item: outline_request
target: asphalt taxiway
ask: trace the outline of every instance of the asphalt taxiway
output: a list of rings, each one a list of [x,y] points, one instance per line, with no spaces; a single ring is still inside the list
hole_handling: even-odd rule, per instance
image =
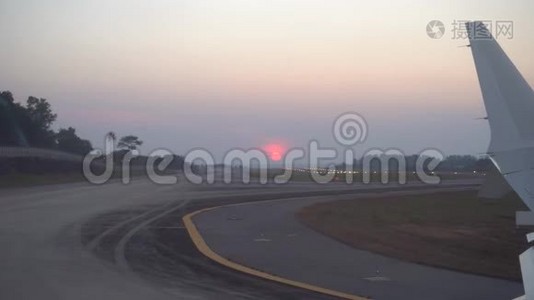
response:
[[[349,299],[361,299],[360,296],[376,299],[513,299],[523,294],[522,283],[468,274],[405,262],[395,259],[355,249],[316,232],[298,222],[294,216],[300,209],[313,203],[331,201],[333,197],[325,196],[318,197],[292,198],[224,206],[201,212],[193,216],[192,220],[202,239],[213,252],[237,265],[247,267],[253,275],[256,270],[293,282],[304,283],[310,286],[323,288],[327,294],[332,292],[343,293],[342,297]],[[438,190],[387,191],[381,190],[380,197],[430,193],[434,193]],[[336,197],[357,201],[358,195]],[[444,190],[461,190],[466,188],[444,188]],[[371,197],[373,193],[366,193],[359,196]]]
[[[0,191],[0,293],[0,299],[211,299],[332,299],[327,295],[252,276],[219,264],[198,251],[182,221],[187,214],[206,208],[223,205],[293,198],[306,198],[312,201],[318,196],[336,199],[343,196],[380,191],[384,186],[349,186],[342,184],[317,185],[302,183],[282,185],[234,184],[194,185],[183,182],[169,186],[156,185],[144,179],[135,179],[129,185],[113,182],[98,186],[82,183],[4,190]],[[407,188],[417,190],[435,188],[421,185],[401,186],[391,185],[388,189],[402,190]],[[264,226],[281,221],[274,210],[272,215],[257,226]],[[324,250],[321,244],[307,249],[312,254]],[[275,266],[275,256],[266,253],[266,259]],[[405,286],[416,295],[418,286]],[[473,183],[456,182],[448,186],[469,185]],[[299,273],[298,267],[293,267],[293,273]],[[237,230],[235,238],[244,233]],[[332,270],[325,269],[324,277]],[[366,295],[366,289],[357,293]],[[255,226],[254,235],[260,233]],[[248,221],[233,221],[244,224]],[[264,210],[266,218],[269,211]],[[267,233],[268,227],[262,227]]]

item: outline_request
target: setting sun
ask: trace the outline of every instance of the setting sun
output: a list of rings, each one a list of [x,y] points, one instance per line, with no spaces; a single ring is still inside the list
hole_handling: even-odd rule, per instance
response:
[[[280,161],[282,158],[285,152],[285,147],[284,147],[280,144],[275,143],[271,143],[266,145],[263,147],[263,150],[268,156],[272,161]]]

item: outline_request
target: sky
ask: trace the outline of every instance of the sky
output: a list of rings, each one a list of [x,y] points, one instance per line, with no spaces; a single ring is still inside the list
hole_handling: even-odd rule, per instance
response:
[[[534,86],[534,33],[534,1],[409,1],[279,0],[105,1],[48,1],[0,0],[0,90],[10,90],[21,103],[30,95],[48,99],[59,116],[54,128],[74,126],[79,134],[101,149],[106,132],[113,131],[119,136],[133,134],[145,141],[140,152],[147,153],[156,148],[166,148],[180,155],[196,147],[208,148],[217,158],[230,149],[261,147],[270,144],[282,145],[284,149],[305,146],[312,140],[318,140],[321,146],[343,148],[333,140],[332,127],[336,117],[346,112],[356,112],[365,118],[368,126],[368,139],[354,148],[360,154],[371,148],[397,148],[408,154],[417,153],[427,148],[437,148],[445,154],[480,154],[486,152],[489,138],[487,121],[475,119],[486,116],[471,54],[466,40],[454,38],[454,21],[470,20],[513,21],[514,38],[499,37],[498,41],[530,84]],[[430,20],[442,20],[446,30],[442,39],[430,39],[425,30]]]

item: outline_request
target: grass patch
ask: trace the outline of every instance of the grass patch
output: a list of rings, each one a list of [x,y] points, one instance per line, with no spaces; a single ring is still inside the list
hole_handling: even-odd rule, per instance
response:
[[[4,175],[0,176],[0,188],[8,188],[23,187],[53,184],[67,183],[78,182],[86,179],[83,176],[80,172],[74,172],[70,173],[60,173],[38,174],[13,173],[8,175]]]
[[[0,189],[7,188],[27,187],[44,185],[57,184],[81,182],[88,182],[87,180],[81,171],[73,171],[69,172],[44,172],[39,174],[35,173],[23,173],[15,172],[0,176]],[[147,177],[145,170],[131,170],[130,177],[133,178],[138,178]],[[115,167],[115,169],[111,176],[110,180],[122,179],[122,173],[120,167]],[[159,174],[176,174],[177,170],[169,170],[165,172],[156,172]]]
[[[515,280],[521,279],[518,257],[527,247],[525,236],[527,230],[515,229],[515,211],[527,209],[518,197],[513,195],[497,202],[484,202],[477,198],[477,191],[461,191],[420,195],[389,197],[368,198],[321,203],[306,207],[297,213],[298,219],[309,227],[354,247],[412,262],[472,273]]]

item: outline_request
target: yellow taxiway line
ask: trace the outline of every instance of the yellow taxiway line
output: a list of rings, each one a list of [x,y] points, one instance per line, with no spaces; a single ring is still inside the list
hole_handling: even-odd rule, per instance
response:
[[[186,215],[183,218],[183,222],[193,242],[199,251],[204,255],[214,261],[229,268],[254,276],[280,283],[327,295],[344,299],[357,300],[369,300],[366,298],[337,291],[328,289],[313,285],[281,277],[264,272],[253,269],[229,260],[221,256],[215,252],[208,246],[195,225],[192,219],[195,215],[202,213],[209,210],[215,209],[220,207],[213,207],[196,211]]]

